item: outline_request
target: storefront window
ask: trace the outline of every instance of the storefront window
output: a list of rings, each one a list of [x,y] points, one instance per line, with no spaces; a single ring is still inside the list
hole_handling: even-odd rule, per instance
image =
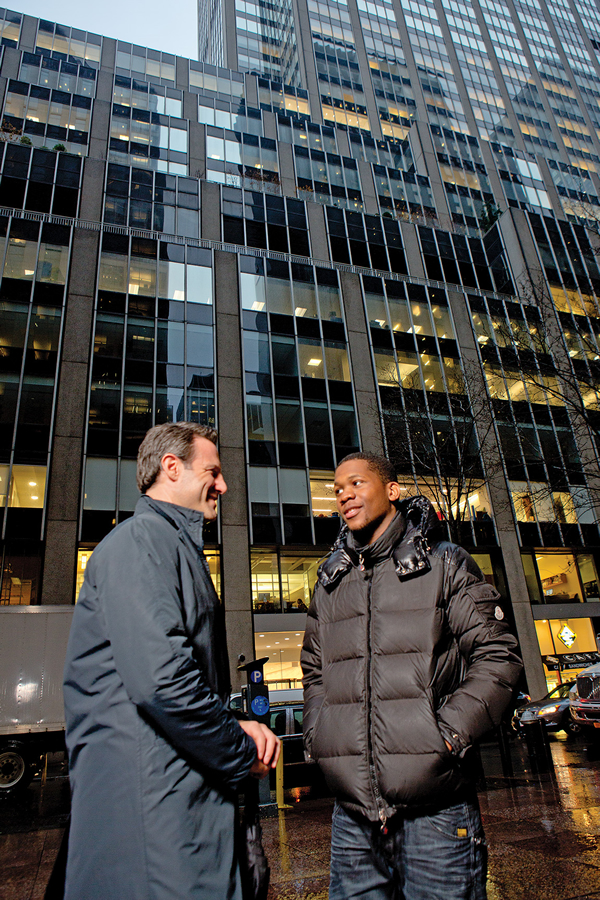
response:
[[[7,492],[8,488],[9,468],[9,465],[0,465],[0,508],[4,508],[6,505]]]
[[[473,485],[457,484],[455,488],[451,483],[445,483],[443,488],[435,477],[425,480],[417,479],[416,487],[414,480],[399,478],[402,493],[401,499],[416,494],[421,494],[430,500],[440,520],[448,519],[450,505],[453,521],[471,521],[479,523],[492,522],[490,501],[485,485],[481,484],[477,486]],[[461,494],[458,500],[456,491],[460,488]],[[467,492],[466,487],[472,488]]]
[[[531,555],[523,553],[522,556],[522,562],[529,595],[531,603],[535,604],[543,602],[538,579],[535,561]]]
[[[558,618],[560,619],[540,620],[535,622],[537,635],[549,692],[558,685],[574,679],[579,671],[595,663],[597,659],[597,648],[592,621],[586,618]]]
[[[470,554],[481,570],[487,582],[496,588],[496,579],[490,555],[488,554],[476,554]]]

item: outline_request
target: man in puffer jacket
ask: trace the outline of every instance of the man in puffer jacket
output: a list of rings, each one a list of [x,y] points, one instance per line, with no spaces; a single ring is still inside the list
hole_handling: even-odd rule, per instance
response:
[[[469,751],[480,737],[499,724],[521,670],[515,640],[506,627],[497,591],[487,583],[473,559],[461,547],[427,538],[439,523],[429,500],[420,496],[400,502],[401,491],[390,463],[381,457],[360,453],[345,457],[335,472],[335,495],[344,526],[330,556],[320,567],[314,597],[309,610],[303,649],[305,746],[308,755],[318,762],[336,799],[332,829],[330,900],[401,900],[483,900],[486,896],[486,849],[474,784],[475,771]]]

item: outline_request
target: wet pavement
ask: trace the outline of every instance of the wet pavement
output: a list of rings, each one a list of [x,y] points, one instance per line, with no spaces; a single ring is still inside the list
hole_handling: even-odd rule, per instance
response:
[[[497,900],[600,900],[600,748],[590,749],[582,738],[567,740],[562,733],[549,739],[550,764],[545,772],[543,753],[532,761],[525,741],[514,739],[509,742],[509,757],[503,759],[498,744],[483,745],[479,796],[489,847],[488,898]],[[20,798],[0,801],[0,900],[42,900],[68,814],[68,783],[57,757],[52,761],[45,786],[35,781]],[[286,808],[263,819],[264,842],[271,866],[270,900],[327,900],[330,824],[333,800],[305,787],[285,792]]]

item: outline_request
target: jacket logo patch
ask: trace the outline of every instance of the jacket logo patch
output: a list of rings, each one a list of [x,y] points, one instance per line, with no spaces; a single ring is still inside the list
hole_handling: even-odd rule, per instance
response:
[[[500,606],[496,606],[495,609],[494,614],[496,619],[499,620],[503,620],[504,618],[504,613]]]

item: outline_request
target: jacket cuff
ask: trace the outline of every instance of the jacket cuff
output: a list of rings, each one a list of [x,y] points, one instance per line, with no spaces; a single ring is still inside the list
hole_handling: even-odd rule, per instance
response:
[[[462,758],[470,746],[461,736],[442,721],[438,719],[438,727],[443,739],[451,746],[453,755]]]

